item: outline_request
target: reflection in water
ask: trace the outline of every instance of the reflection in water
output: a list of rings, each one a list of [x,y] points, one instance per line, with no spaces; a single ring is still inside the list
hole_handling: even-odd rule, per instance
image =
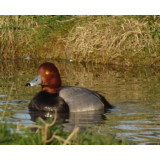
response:
[[[69,115],[59,115],[59,122],[60,120],[66,130],[71,130],[76,125],[80,126],[82,130],[88,126],[93,126],[98,133],[104,135],[109,132],[112,133],[117,134],[117,137],[124,136],[141,144],[160,144],[160,78],[159,68],[131,67],[123,67],[107,65],[85,64],[67,63],[63,62],[59,63],[55,61],[49,61],[55,64],[58,68],[62,77],[62,81],[63,85],[77,86],[86,88],[97,91],[104,96],[105,96],[108,101],[116,107],[110,113],[106,113],[107,120],[104,121],[103,114],[99,113],[72,113]],[[34,123],[35,119],[39,116],[34,113],[29,113],[27,108],[30,99],[32,99],[35,94],[40,91],[40,87],[36,86],[31,88],[26,88],[24,85],[34,76],[37,71],[37,67],[46,60],[28,60],[30,61],[22,60],[17,61],[9,60],[0,62],[0,116],[2,116],[8,97],[9,101],[7,109],[6,118],[7,122],[12,123],[22,123],[25,125],[29,125]],[[44,119],[49,116],[54,116],[47,113],[39,115]],[[14,84],[10,97],[9,94],[13,81]]]
[[[75,126],[77,126],[79,127],[81,131],[86,129],[86,127],[90,124],[95,124],[99,123],[106,118],[103,114],[104,111],[103,110],[101,111],[84,112],[74,113],[67,114],[63,113],[57,113],[57,123],[59,123],[63,125],[64,129],[68,131],[72,131],[73,130]],[[46,120],[48,118],[53,118],[54,120],[55,114],[54,112],[35,112],[31,111],[29,112],[32,121],[36,121],[38,117],[40,117],[44,120]]]
[[[43,120],[47,120],[47,118],[51,118],[54,119],[55,115],[55,113],[53,112],[39,112],[41,111],[37,112],[36,111],[34,112],[35,111],[30,111],[29,114],[31,118],[31,120],[35,122],[39,117],[43,119]],[[61,123],[66,123],[66,121],[69,117],[69,114],[61,113],[57,113],[57,121]]]

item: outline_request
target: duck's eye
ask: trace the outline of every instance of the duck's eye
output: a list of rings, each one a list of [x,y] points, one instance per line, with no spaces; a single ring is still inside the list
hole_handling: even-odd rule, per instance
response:
[[[47,75],[50,73],[47,71],[44,73]]]

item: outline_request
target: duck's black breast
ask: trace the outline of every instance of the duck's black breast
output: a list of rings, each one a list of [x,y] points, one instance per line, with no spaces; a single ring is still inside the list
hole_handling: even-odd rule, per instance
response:
[[[56,108],[58,112],[63,112],[67,113],[69,112],[69,108],[67,104],[59,95],[60,94],[54,94],[43,91],[42,91],[38,93],[37,93],[31,101],[29,105],[29,110],[46,111],[55,111]]]

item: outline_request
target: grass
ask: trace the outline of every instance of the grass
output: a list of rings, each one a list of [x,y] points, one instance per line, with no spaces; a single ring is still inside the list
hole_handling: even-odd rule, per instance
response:
[[[89,62],[113,64],[124,65],[154,65],[155,61],[159,59],[159,32],[160,34],[159,25],[159,17],[155,17],[155,19],[149,19],[153,17],[147,16],[139,16],[139,18],[135,16],[92,16],[87,18],[87,22],[80,25],[79,24],[72,29],[69,34],[67,43],[66,44],[66,48],[68,55],[73,55],[74,58],[80,61],[84,60],[85,61]]]
[[[61,35],[62,33],[64,36],[64,32],[71,26],[67,24],[65,25],[59,24],[61,20],[70,18],[70,16],[0,16],[0,50],[2,57],[6,59],[11,58],[13,59],[18,58],[25,58],[29,56],[29,57],[34,58],[53,58],[55,54],[51,53],[53,50],[52,45],[54,41],[58,41],[55,43],[60,43]],[[46,46],[50,45],[50,47]],[[50,54],[47,53],[49,52]]]
[[[85,62],[109,64],[125,65],[129,66],[142,65],[149,65],[147,66],[159,65],[160,57],[160,46],[159,42],[160,34],[160,16],[0,16],[0,51],[3,58],[25,58],[29,57],[38,59],[38,58],[67,59],[67,60],[71,59],[78,62]]]
[[[79,132],[79,128],[77,127],[71,132],[63,131],[63,129],[61,125],[55,124],[55,121],[51,122],[51,120],[46,121],[48,122],[41,120],[37,121],[36,125],[33,125],[25,127],[21,125],[17,124],[17,126],[10,124],[4,123],[0,123],[0,144],[3,145],[47,145],[45,144],[52,145],[132,145],[137,143],[128,140],[124,138],[118,139],[116,139],[116,135],[110,134],[106,134],[106,136],[99,135],[95,134],[93,135],[89,130],[84,132],[83,133]]]

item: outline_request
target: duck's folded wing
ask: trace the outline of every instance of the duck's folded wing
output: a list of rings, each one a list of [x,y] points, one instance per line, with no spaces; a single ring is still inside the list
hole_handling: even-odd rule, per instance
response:
[[[103,97],[105,101],[105,99],[104,97],[93,91],[89,90],[85,88],[75,87],[69,86],[65,86],[67,87],[62,87],[59,93],[59,96],[63,98],[66,103],[68,104],[70,111],[71,112],[78,112],[89,111],[100,110],[104,110],[105,108],[105,104],[102,99]],[[106,102],[109,104],[107,101]]]

